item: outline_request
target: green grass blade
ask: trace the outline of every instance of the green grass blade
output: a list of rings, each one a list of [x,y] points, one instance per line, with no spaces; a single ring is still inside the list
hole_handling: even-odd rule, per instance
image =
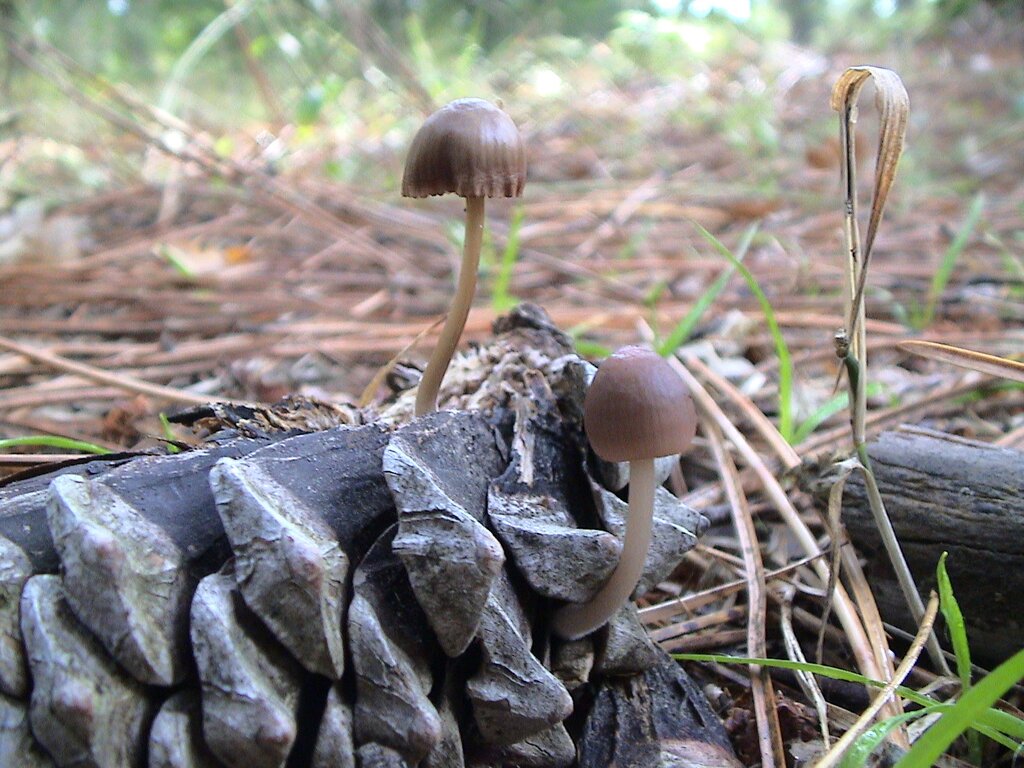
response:
[[[164,440],[166,441],[166,447],[169,453],[174,454],[179,453],[181,449],[176,445],[177,438],[174,433],[173,428],[166,414],[162,411],[159,415],[159,419]]]
[[[174,269],[179,275],[190,280],[195,278],[194,272],[180,257],[171,247],[164,245],[159,248],[158,252]]]
[[[1000,709],[993,708],[988,710],[980,720],[984,725],[1019,742],[1018,749],[1024,742],[1024,720]]]
[[[971,657],[967,638],[964,618],[954,595],[951,583],[945,565],[948,552],[943,552],[937,567],[937,581],[940,598],[941,610],[945,619],[955,655],[958,673],[964,692],[971,687]]]
[[[960,229],[946,250],[938,268],[933,276],[929,290],[926,305],[917,327],[919,329],[927,327],[933,321],[938,303],[950,280],[957,261],[978,224],[984,209],[985,199],[983,193],[978,193],[973,200],[967,215]]]
[[[821,423],[847,407],[849,400],[848,392],[841,391],[819,406],[797,427],[793,435],[792,444],[797,445],[807,439]]]
[[[28,436],[4,439],[0,439],[0,451],[12,447],[45,447],[56,448],[69,451],[100,455],[110,453],[110,450],[101,446],[87,442],[58,436],[37,435],[39,436]]]
[[[492,308],[499,313],[509,310],[517,303],[517,299],[509,293],[509,288],[513,271],[519,257],[519,233],[524,217],[524,209],[520,206],[515,209],[511,219],[505,248],[503,252],[500,265],[492,286]]]
[[[793,444],[792,399],[792,384],[793,370],[789,350],[775,316],[772,306],[750,271],[726,246],[700,225],[694,222],[697,229],[713,248],[728,260],[742,276],[759,302],[771,335],[779,362],[779,431],[787,442]]]
[[[733,656],[721,654],[681,653],[672,655],[675,660],[686,661],[710,662],[728,664],[756,665],[775,668],[806,672],[820,675],[834,679],[858,683],[881,688],[886,684],[852,671],[811,662],[800,662],[784,659],[775,659]],[[935,704],[933,700],[921,696],[920,699],[927,705]],[[912,695],[917,696],[916,692],[908,689]]]
[[[798,445],[809,437],[819,425],[835,414],[847,408],[849,396],[848,392],[842,391],[833,396],[824,403],[816,408],[795,430],[792,441],[792,445]],[[870,382],[867,387],[866,393],[870,398],[882,392],[882,385],[878,382]]]
[[[672,354],[691,337],[694,329],[704,314],[712,305],[725,288],[737,269],[731,263],[704,292],[686,315],[680,320],[662,343],[658,346],[657,351],[659,355],[666,357]],[[735,257],[737,261],[742,262],[759,227],[759,223],[754,223],[746,231],[737,247]]]
[[[613,353],[612,349],[599,343],[580,338],[575,338],[574,343],[577,354],[584,358],[593,359],[599,359],[607,357]]]
[[[937,759],[959,735],[976,723],[983,714],[1015,684],[1024,677],[1024,648],[980,680],[961,696],[960,700],[952,707],[918,739],[910,750],[897,764],[896,768],[927,768],[935,764]]]
[[[954,651],[958,674],[963,692],[971,687],[972,680],[970,650],[966,633],[965,622],[954,593],[945,565],[948,552],[943,552],[937,567],[937,583],[939,591],[941,608]],[[968,733],[968,756],[971,764],[980,765],[982,753],[982,743],[975,732]]]
[[[891,717],[876,724],[867,729],[853,744],[846,753],[839,764],[839,768],[862,768],[867,762],[874,750],[878,748],[895,728],[903,724],[941,709],[943,705],[938,704],[918,710]]]
[[[731,656],[720,654],[683,653],[671,655],[677,661],[690,661],[750,665],[809,672],[834,679],[858,683],[876,688],[883,688],[885,683],[848,670],[809,662],[798,662],[789,660]],[[989,708],[980,714],[972,726],[982,734],[998,742],[1012,751],[1020,745],[1006,738],[1005,734],[1020,742],[1024,742],[1024,721],[1000,710]],[[925,707],[937,705],[935,700],[903,685],[895,690],[901,697]],[[952,709],[954,705],[940,704],[945,708]]]

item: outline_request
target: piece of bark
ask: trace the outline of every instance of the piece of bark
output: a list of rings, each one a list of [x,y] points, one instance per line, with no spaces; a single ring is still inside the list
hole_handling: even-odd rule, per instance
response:
[[[111,661],[101,645],[73,615],[65,599],[59,577],[52,575],[36,575],[28,580],[21,597],[21,623],[33,684],[30,709],[30,720],[33,733],[59,765],[92,766],[138,766],[144,757],[146,734],[156,706],[142,686]]]
[[[586,768],[648,768],[652,766],[708,766],[712,768],[740,768],[741,763],[735,758],[724,728],[707,703],[703,694],[676,662],[663,654],[662,661],[642,675],[608,678],[600,685],[579,739],[579,768]]]
[[[536,593],[552,599],[581,602],[592,596],[608,578],[618,559],[622,547],[614,536],[604,531],[579,527],[578,516],[586,518],[592,515],[592,500],[587,492],[588,481],[583,469],[583,450],[578,431],[565,424],[560,415],[555,397],[543,378],[535,373],[528,378],[532,396],[516,401],[511,461],[507,470],[492,484],[488,498],[488,516],[497,535],[508,550],[517,570]]]
[[[26,662],[20,627],[20,599],[24,585],[33,572],[30,561],[20,547],[0,536],[0,693],[19,699],[28,695],[29,685]]]
[[[404,564],[413,591],[447,656],[454,657],[465,651],[475,635],[491,585],[506,560],[501,545],[483,524],[489,482],[501,472],[504,465],[493,428],[478,414],[441,412],[428,415],[399,430],[392,438],[383,456],[383,469],[398,510],[399,524],[392,548]]]
[[[352,709],[341,691],[340,684],[335,684],[330,689],[323,715],[321,719],[311,763],[311,768],[355,768],[355,750],[353,742],[353,720]]]
[[[432,687],[431,661],[437,647],[423,630],[426,626],[426,618],[416,603],[402,564],[390,548],[397,526],[391,526],[363,558],[353,577],[353,596],[348,615],[348,633],[356,685],[356,699],[354,708],[355,740],[358,746],[375,742],[394,749],[415,765],[435,747],[441,736],[441,720],[428,695]]]
[[[535,735],[559,723],[572,713],[572,700],[564,686],[532,653],[529,626],[510,581],[503,575],[493,586],[488,599],[478,633],[481,651],[481,667],[467,682],[466,688],[476,726],[484,742],[493,745],[513,744]]]
[[[148,768],[222,768],[222,764],[216,758],[203,739],[200,694],[195,690],[183,690],[169,697],[162,705],[150,729],[148,753]]]
[[[342,427],[281,440],[238,460],[219,462],[209,479],[236,558],[236,576],[247,604],[307,669],[337,680],[344,671],[344,652],[341,627],[344,615],[343,595],[351,561],[358,560],[383,529],[395,521],[395,511],[380,466],[389,434],[378,425],[354,428]]]
[[[936,566],[944,550],[949,553],[945,564],[958,602],[963,613],[974,660],[994,666],[1020,649],[1024,620],[1018,610],[1018,598],[1024,587],[1024,453],[936,432],[909,429],[884,433],[869,445],[869,454],[884,504],[913,575],[924,597],[936,586]],[[861,476],[855,471],[845,486],[842,517],[852,542],[868,559],[866,571],[883,618],[910,631],[916,631],[873,521]],[[803,475],[803,480],[823,505],[835,480],[834,468]]]
[[[29,706],[27,701],[15,700],[0,693],[0,766],[7,768],[54,768],[54,762],[34,738],[30,729],[29,718]]]
[[[296,715],[301,683],[300,667],[245,607],[236,591],[235,576],[228,570],[204,578],[196,589],[191,608],[191,637],[202,690],[203,735],[208,746],[220,761],[230,768],[283,768],[297,735]]]

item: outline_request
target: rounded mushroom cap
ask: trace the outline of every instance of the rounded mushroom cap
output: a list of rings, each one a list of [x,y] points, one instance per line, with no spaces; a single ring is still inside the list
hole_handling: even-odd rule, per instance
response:
[[[453,192],[462,197],[519,197],[522,193],[526,176],[525,148],[518,130],[511,118],[497,106],[483,99],[467,98],[451,102],[429,116],[415,136],[407,156],[402,185],[402,196],[425,197]]]
[[[688,449],[695,435],[697,419],[694,406],[685,383],[664,359],[650,350],[637,346],[627,346],[618,350],[601,364],[587,392],[584,403],[584,429],[594,450],[602,459],[613,462],[655,458],[683,452]]]

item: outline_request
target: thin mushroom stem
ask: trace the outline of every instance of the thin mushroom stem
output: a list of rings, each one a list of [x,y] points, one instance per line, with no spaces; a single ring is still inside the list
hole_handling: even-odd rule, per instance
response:
[[[466,202],[466,225],[463,254],[456,292],[437,344],[432,353],[422,377],[416,394],[415,413],[417,417],[435,411],[438,392],[467,320],[475,293],[484,227],[484,197],[467,197]]]
[[[656,488],[653,458],[630,461],[629,507],[623,548],[618,565],[600,591],[588,603],[568,605],[558,611],[553,618],[553,630],[561,638],[571,640],[580,638],[603,626],[620,607],[629,599],[642,574],[652,536],[654,499]]]

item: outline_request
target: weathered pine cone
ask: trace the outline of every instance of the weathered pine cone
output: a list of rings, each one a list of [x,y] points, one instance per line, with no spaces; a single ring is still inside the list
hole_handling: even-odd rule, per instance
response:
[[[43,766],[281,768],[285,766],[629,766],[734,764],[724,732],[689,679],[647,639],[631,604],[591,638],[564,644],[552,639],[546,625],[558,601],[582,601],[598,588],[617,561],[624,503],[594,480],[579,419],[588,366],[537,308],[524,307],[499,322],[495,341],[456,360],[441,401],[457,408],[407,423],[412,397],[404,393],[368,424],[349,423],[298,435],[241,417],[204,447],[184,454],[87,461],[0,487],[0,765],[12,768]],[[700,515],[661,490],[653,545],[640,593],[671,572],[706,524]]]

